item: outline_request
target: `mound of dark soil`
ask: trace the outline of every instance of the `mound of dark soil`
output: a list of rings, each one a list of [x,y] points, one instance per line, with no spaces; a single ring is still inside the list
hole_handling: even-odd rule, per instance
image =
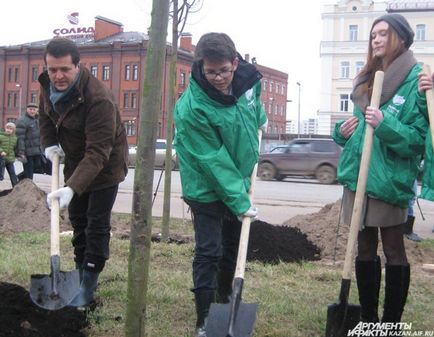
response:
[[[54,311],[50,311],[37,307],[31,300],[28,291],[18,285],[2,282],[0,282],[0,337],[86,337],[84,331],[88,324],[85,312],[72,308],[67,307]]]
[[[320,249],[310,241],[307,238],[298,228],[286,226],[275,226],[262,221],[254,221],[251,225],[249,240],[247,259],[249,261],[256,260],[261,262],[274,264],[280,261],[285,262],[300,262],[304,260],[320,260]]]

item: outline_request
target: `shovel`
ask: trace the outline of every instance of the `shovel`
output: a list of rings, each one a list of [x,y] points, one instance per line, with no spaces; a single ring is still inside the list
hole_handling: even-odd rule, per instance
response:
[[[242,223],[235,274],[233,284],[233,290],[230,303],[224,304],[211,303],[206,329],[207,337],[247,337],[251,336],[255,322],[258,303],[248,304],[241,301],[244,279],[244,274],[246,262],[251,221],[251,217],[244,217]],[[257,164],[256,162],[251,175],[251,186],[249,192],[250,203],[253,204],[253,197],[257,171]],[[259,148],[260,149],[262,134],[262,130],[258,130]]]
[[[353,329],[360,321],[360,305],[348,304],[348,299],[350,290],[352,266],[354,255],[355,245],[361,221],[365,193],[373,140],[373,127],[366,123],[364,143],[360,166],[354,203],[351,220],[343,271],[342,275],[341,286],[338,302],[328,306],[327,312],[326,337],[346,337],[349,330]],[[384,75],[383,71],[377,71],[375,75],[370,106],[378,108],[380,101]]]
[[[31,275],[30,297],[35,304],[40,307],[49,310],[57,310],[67,306],[78,293],[80,284],[79,275],[79,271],[75,270],[68,272],[60,271],[59,231],[59,199],[53,199],[51,210],[51,227],[50,250],[51,255],[50,259],[51,275],[43,275],[41,274]],[[52,172],[51,191],[57,190],[59,186],[59,157],[56,153],[53,158]]]

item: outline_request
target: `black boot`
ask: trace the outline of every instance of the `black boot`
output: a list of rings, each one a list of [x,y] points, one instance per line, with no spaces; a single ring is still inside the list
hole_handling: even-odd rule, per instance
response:
[[[230,297],[232,293],[232,286],[234,274],[234,271],[226,270],[220,270],[217,275],[217,290],[216,299],[217,303],[229,303],[230,301]]]
[[[195,301],[197,317],[196,326],[196,337],[206,337],[206,319],[208,316],[210,305],[215,302],[216,293],[215,290],[195,290]]]
[[[96,290],[97,286],[98,279],[100,272],[94,272],[86,270],[83,270],[82,279],[79,290],[79,293],[77,294],[69,305],[73,307],[84,307],[89,306],[94,299],[94,294]]]
[[[384,307],[382,322],[389,322],[396,323],[401,321],[401,318],[407,298],[410,280],[410,266],[396,265],[386,265],[386,273],[385,277],[386,281]]]
[[[413,241],[417,242],[421,242],[423,239],[417,234],[413,232],[413,228],[415,220],[415,217],[410,215],[408,215],[406,223],[405,222],[403,226],[404,227],[404,231],[403,229],[406,238]]]
[[[356,258],[355,270],[359,296],[359,300],[361,307],[361,320],[364,322],[378,322],[379,320],[378,314],[379,294],[381,279],[381,261],[378,255],[374,260],[366,261],[361,261]]]

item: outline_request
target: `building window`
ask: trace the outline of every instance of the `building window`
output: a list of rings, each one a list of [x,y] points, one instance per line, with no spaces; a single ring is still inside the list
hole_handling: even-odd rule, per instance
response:
[[[135,121],[129,120],[124,122],[124,128],[125,126],[127,136],[134,136],[136,134]]]
[[[265,80],[263,82],[263,90],[266,91],[267,89],[268,82]]]
[[[268,107],[268,112],[267,110],[268,114],[270,114],[272,113],[272,104],[273,103],[269,102]]]
[[[90,70],[91,74],[95,77],[97,78],[98,74],[98,69],[97,65],[91,65]]]
[[[348,112],[349,106],[349,95],[347,94],[341,94],[340,97],[340,111],[343,112]]]
[[[274,84],[273,82],[270,82],[269,88],[269,92],[272,93],[273,92]]]
[[[130,81],[130,65],[128,64],[126,65],[125,66],[124,79],[128,81],[129,79]]]
[[[18,92],[14,92],[13,103],[13,107],[16,108],[19,106],[19,94]]]
[[[102,80],[104,81],[108,81],[110,78],[110,66],[106,65],[104,65],[103,68],[103,75]]]
[[[33,103],[37,103],[37,92],[33,91],[30,94],[30,101]]]
[[[36,82],[38,78],[38,66],[32,66],[31,72],[31,76],[32,82]]]
[[[12,66],[8,68],[8,82],[12,82],[19,83],[20,81],[20,71],[19,67],[15,66]]]
[[[129,108],[129,93],[124,93],[123,96],[123,108]]]
[[[9,108],[13,108],[13,96],[14,96],[12,92],[9,92],[7,98],[7,107]]]
[[[185,80],[186,74],[183,72],[181,72],[180,75],[179,86],[181,87],[185,87]]]
[[[131,78],[135,81],[139,80],[138,79],[138,66],[137,64],[133,64],[133,78]]]
[[[279,106],[277,103],[274,108],[274,115],[277,115],[278,114],[278,110]]]
[[[137,94],[135,93],[131,93],[131,108],[135,109],[136,107],[137,109]]]
[[[344,61],[342,62],[341,63],[341,78],[349,78],[349,73],[350,65],[348,61]]]
[[[364,61],[357,61],[356,64],[356,75],[360,73],[360,72],[363,68],[365,64],[364,65]]]
[[[7,118],[7,123],[12,123],[16,124],[17,122],[17,118]]]
[[[276,94],[279,94],[280,92],[280,85],[278,84],[276,84]]]
[[[415,39],[420,41],[424,41],[425,40],[425,36],[426,28],[425,24],[420,24],[416,25],[416,34]]]
[[[19,69],[17,66],[14,70],[15,83],[16,81],[17,83],[20,82],[20,74]]]
[[[356,25],[350,25],[349,28],[349,40],[352,41],[357,41],[358,39],[358,26]]]
[[[284,95],[285,93],[285,87],[286,86],[282,85],[281,90],[281,94]]]

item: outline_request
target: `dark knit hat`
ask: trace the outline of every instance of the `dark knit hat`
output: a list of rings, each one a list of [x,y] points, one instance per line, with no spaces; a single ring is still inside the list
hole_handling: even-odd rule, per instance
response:
[[[372,27],[378,23],[378,22],[383,21],[387,22],[396,32],[399,36],[404,42],[405,47],[408,49],[411,45],[413,43],[414,33],[408,22],[405,17],[400,14],[393,13],[391,14],[387,14],[380,17],[376,19],[373,23]]]
[[[39,108],[38,104],[31,102],[27,104],[27,108]]]

